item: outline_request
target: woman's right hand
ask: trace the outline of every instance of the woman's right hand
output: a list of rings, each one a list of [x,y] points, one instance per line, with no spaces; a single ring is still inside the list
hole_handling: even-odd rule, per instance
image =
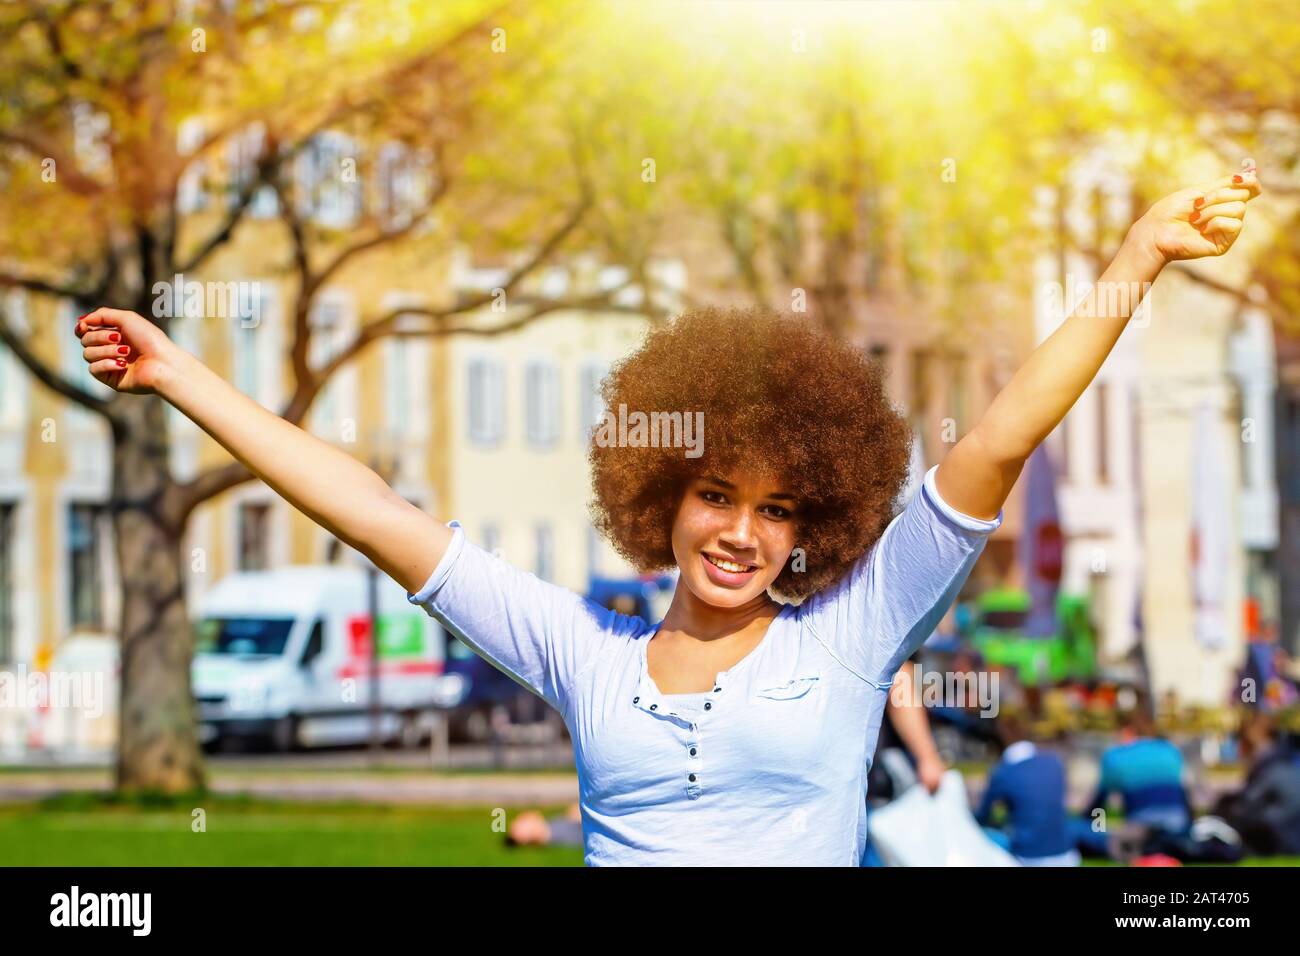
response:
[[[108,308],[100,308],[79,318],[75,331],[83,345],[83,356],[95,378],[120,392],[139,393],[156,393],[168,376],[175,372],[179,358],[185,354],[153,323],[134,312]]]

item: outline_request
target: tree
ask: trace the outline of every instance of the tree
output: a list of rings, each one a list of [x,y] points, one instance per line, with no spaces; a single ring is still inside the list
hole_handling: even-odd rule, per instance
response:
[[[249,220],[257,203],[271,204],[295,291],[287,309],[291,379],[281,415],[299,424],[332,376],[375,341],[390,335],[501,335],[560,308],[634,312],[613,302],[618,290],[553,299],[526,292],[531,277],[577,240],[593,198],[581,164],[529,170],[513,183],[489,182],[483,157],[508,148],[520,106],[549,76],[548,47],[564,42],[567,3],[538,10],[517,3],[436,5],[289,2],[256,4],[141,2],[126,6],[97,0],[8,4],[0,12],[0,33],[6,53],[0,68],[0,178],[5,185],[0,231],[0,285],[73,301],[85,312],[104,304],[133,309],[169,331],[174,316],[156,311],[158,289],[176,274],[203,274]],[[171,473],[164,402],[155,397],[91,394],[66,377],[0,314],[0,339],[41,384],[104,419],[112,439],[111,513],[122,580],[120,732],[116,779],[119,790],[189,791],[204,786],[190,687],[191,635],[184,599],[183,533],[196,506],[254,477],[234,460],[181,481]],[[363,314],[356,336],[323,362],[314,361],[312,310],[326,284],[380,254],[420,253],[468,236],[477,243],[507,235],[528,250],[498,290],[442,304]],[[365,176],[380,176],[380,156],[392,158],[387,199],[363,204]],[[184,198],[196,190],[218,196],[215,210],[184,209]],[[198,134],[184,124],[195,115],[205,118]],[[348,215],[321,218],[325,203]],[[482,308],[496,300],[509,306],[502,314]]]

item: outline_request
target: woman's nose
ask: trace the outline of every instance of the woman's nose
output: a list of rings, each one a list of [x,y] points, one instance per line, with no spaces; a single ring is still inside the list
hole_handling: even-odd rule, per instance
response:
[[[752,548],[756,545],[753,518],[748,512],[740,512],[722,534],[721,538],[723,542],[738,550]]]

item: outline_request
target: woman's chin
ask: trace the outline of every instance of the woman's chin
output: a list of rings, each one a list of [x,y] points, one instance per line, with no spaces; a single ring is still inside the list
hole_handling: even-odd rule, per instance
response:
[[[702,601],[712,606],[722,608],[732,608],[741,607],[753,601],[756,596],[762,593],[765,589],[757,580],[740,587],[730,587],[717,584],[705,576],[700,579],[688,582],[693,594]]]

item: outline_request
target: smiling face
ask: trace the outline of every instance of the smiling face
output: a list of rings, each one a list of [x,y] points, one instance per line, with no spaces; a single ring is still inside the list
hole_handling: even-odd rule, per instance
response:
[[[761,596],[780,574],[794,549],[796,529],[794,496],[771,480],[741,473],[726,476],[714,475],[694,479],[687,485],[673,524],[672,547],[682,580],[697,598],[716,607],[739,607]]]

